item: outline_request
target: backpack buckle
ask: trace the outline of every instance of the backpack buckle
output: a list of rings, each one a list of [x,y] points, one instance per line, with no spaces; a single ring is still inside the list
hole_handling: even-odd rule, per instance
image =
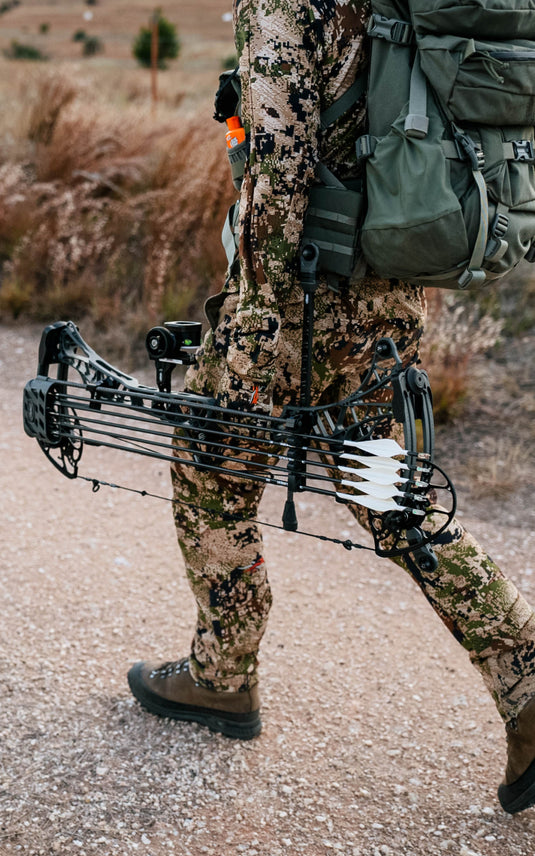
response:
[[[459,289],[464,290],[474,286],[480,286],[486,281],[486,273],[480,269],[472,269],[466,268],[458,279],[458,285]]]
[[[375,150],[377,143],[377,138],[371,135],[367,134],[358,138],[355,143],[356,155],[358,161],[365,160],[371,157]]]
[[[369,20],[367,30],[369,37],[382,38],[390,42],[400,45],[409,45],[413,37],[413,26],[408,22],[390,18],[374,13]]]
[[[485,165],[485,158],[484,153],[480,145],[474,142],[468,134],[458,132],[454,133],[456,147],[460,158],[464,160],[467,159],[470,163],[472,170],[477,171],[481,171]]]
[[[504,239],[509,225],[509,218],[503,213],[497,213],[491,226],[489,238],[485,252],[485,262],[497,263],[505,254],[509,247],[508,242]]]
[[[517,141],[512,141],[512,145],[514,154],[514,158],[516,161],[533,163],[535,160],[535,149],[533,143],[528,140],[519,140]]]
[[[509,219],[506,215],[502,213],[498,213],[495,218],[493,224],[491,228],[491,234],[497,238],[503,238],[506,232],[509,225]]]

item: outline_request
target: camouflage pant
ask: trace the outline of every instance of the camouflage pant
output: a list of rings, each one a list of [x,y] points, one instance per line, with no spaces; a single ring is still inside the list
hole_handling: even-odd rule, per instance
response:
[[[257,682],[257,654],[272,601],[259,528],[252,522],[225,522],[217,515],[225,511],[255,518],[263,486],[177,464],[172,469],[175,499],[175,522],[188,576],[197,604],[198,620],[191,653],[191,671],[202,684],[223,691],[236,691],[250,687]],[[439,562],[438,570],[424,573],[410,560],[403,563],[439,616],[468,651],[506,721],[512,719],[535,692],[535,616],[525,600],[457,520],[452,522],[435,547]],[[323,285],[317,291],[312,389],[313,404],[337,401],[358,388],[362,372],[369,366],[375,341],[382,336],[393,337],[403,362],[417,353],[424,313],[421,289],[367,278],[352,286],[350,294],[335,295]],[[235,318],[237,294],[230,290],[221,308],[219,326],[207,334],[197,365],[189,371],[185,382],[188,390],[212,396],[221,393],[224,400],[236,398],[247,381],[230,374],[225,357]],[[282,320],[273,400],[276,408],[295,399],[300,371],[302,298],[299,287],[282,308]],[[366,514],[355,506],[348,506],[363,525],[367,523]],[[182,503],[202,504],[216,513],[201,510]]]

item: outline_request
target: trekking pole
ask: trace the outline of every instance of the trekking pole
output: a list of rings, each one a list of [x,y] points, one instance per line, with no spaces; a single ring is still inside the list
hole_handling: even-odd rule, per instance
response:
[[[319,248],[315,243],[309,242],[302,249],[300,260],[300,284],[304,293],[300,385],[299,404],[301,408],[310,408],[311,402],[312,354],[313,338],[315,294],[317,287],[317,271],[319,256]],[[311,425],[310,413],[300,413],[294,422],[295,433],[293,447],[289,451],[287,496],[282,517],[283,529],[296,532],[298,524],[293,496],[296,491],[300,491],[306,482],[306,453],[303,449],[303,436],[308,435]]]

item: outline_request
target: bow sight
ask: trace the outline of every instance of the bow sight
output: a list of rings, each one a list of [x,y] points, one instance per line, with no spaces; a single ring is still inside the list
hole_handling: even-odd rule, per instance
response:
[[[431,545],[451,522],[455,511],[455,492],[449,479],[433,461],[434,436],[430,386],[426,373],[413,366],[403,368],[393,340],[385,337],[377,342],[372,363],[358,390],[340,402],[322,406],[310,405],[311,344],[317,255],[309,253],[302,258],[302,282],[304,293],[303,353],[299,404],[285,407],[277,417],[250,409],[223,408],[214,398],[186,392],[171,392],[171,373],[176,365],[191,365],[200,342],[200,324],[174,322],[150,329],[146,342],[148,355],[155,362],[157,387],[146,386],[102,359],[82,338],[73,322],[58,322],[47,327],[42,334],[37,377],[27,383],[24,392],[24,431],[35,438],[48,459],[67,477],[76,478],[84,446],[105,446],[211,472],[221,477],[286,487],[287,495],[282,517],[283,529],[298,531],[294,495],[305,491],[332,497],[340,503],[359,506],[367,513],[377,555],[391,557],[410,555],[423,571],[437,565]],[[403,429],[403,448],[390,437],[395,422]],[[313,533],[304,533],[343,544],[348,549],[362,545]],[[106,482],[80,476],[98,486]],[[51,365],[57,365],[56,377],[50,377]]]
[[[158,326],[151,329],[146,336],[146,348],[150,359],[155,361],[157,385],[160,392],[171,392],[171,374],[176,365],[189,365],[195,363],[195,355],[200,345],[201,335],[201,322],[184,322],[165,322],[164,326]]]

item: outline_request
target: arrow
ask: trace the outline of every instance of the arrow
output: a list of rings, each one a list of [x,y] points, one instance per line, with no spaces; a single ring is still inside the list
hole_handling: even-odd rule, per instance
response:
[[[408,454],[407,450],[403,450],[395,440],[386,438],[382,439],[359,441],[344,441],[344,446],[349,446],[360,449],[368,452],[372,455],[377,456],[391,457],[395,455],[404,455]]]
[[[382,468],[398,472],[401,467],[404,466],[404,463],[389,457],[369,456],[355,455],[347,453],[343,453],[340,457],[346,460],[352,460],[363,464],[369,467]]]
[[[399,478],[400,479],[395,478],[395,473],[392,471],[371,468],[365,469],[356,469],[356,468],[340,466],[339,469],[341,471],[377,484],[390,485],[398,484],[402,485],[407,483],[409,479]]]
[[[400,511],[402,507],[395,502],[394,499],[387,500],[366,496],[358,496],[337,492],[335,496],[339,499],[358,504],[380,513],[393,510]]]
[[[403,492],[396,489],[394,485],[390,484],[376,484],[365,482],[358,483],[347,480],[342,480],[341,485],[354,488],[368,495],[381,499],[387,499],[392,498],[395,496],[404,496]]]

